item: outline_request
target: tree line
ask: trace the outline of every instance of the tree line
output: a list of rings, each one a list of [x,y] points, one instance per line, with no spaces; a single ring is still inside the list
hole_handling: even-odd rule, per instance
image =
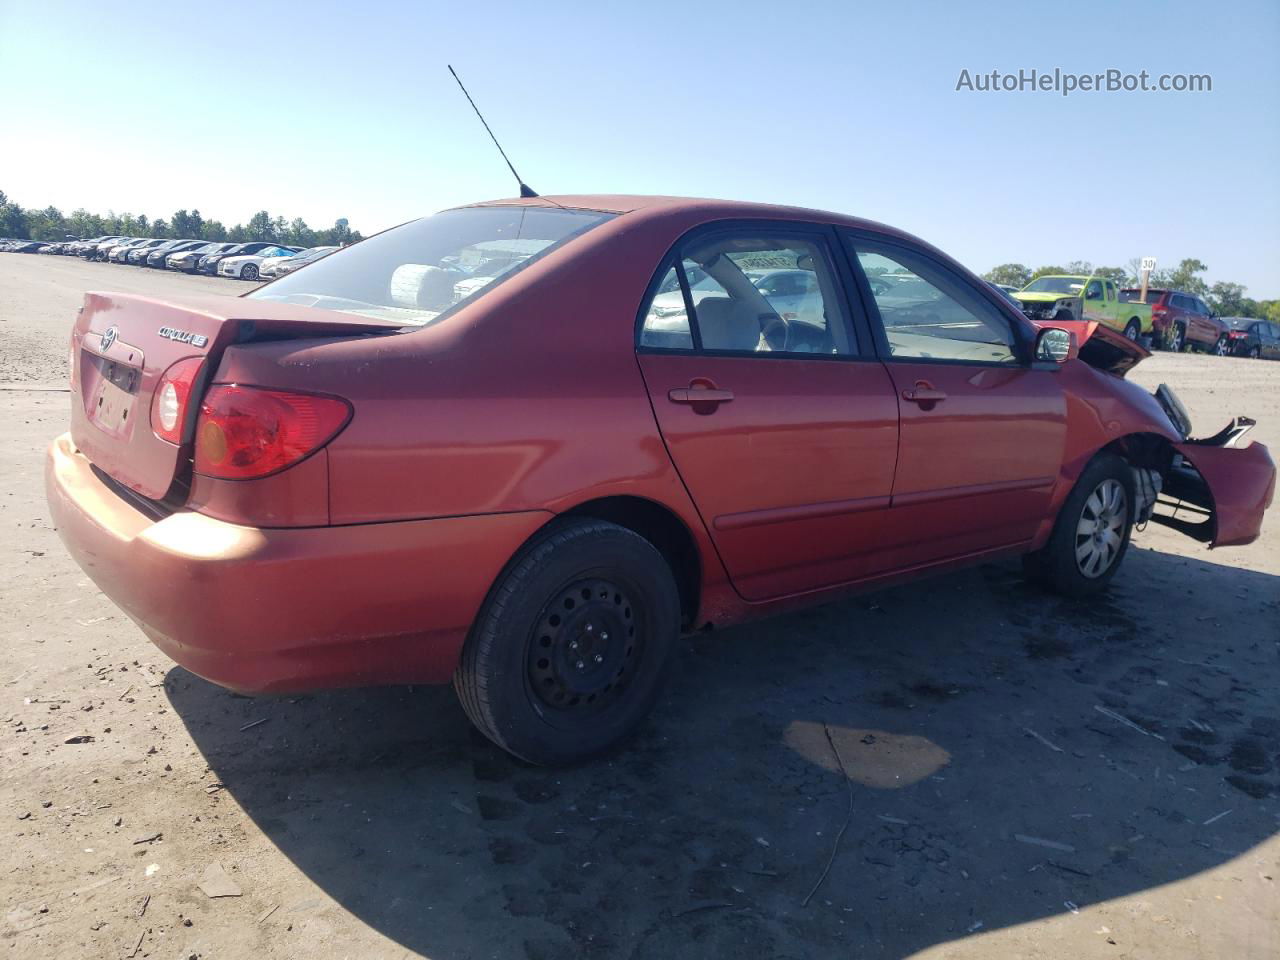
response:
[[[167,219],[109,211],[106,215],[93,214],[80,208],[67,215],[52,205],[43,209],[24,208],[9,200],[4,191],[0,191],[0,237],[37,240],[61,240],[69,235],[82,238],[102,236],[135,236],[178,239],[199,239],[222,242],[266,241],[304,247],[346,245],[362,239],[361,233],[351,229],[345,219],[340,219],[329,229],[312,229],[301,217],[288,220],[281,216],[272,217],[266,210],[257,212],[247,223],[227,227],[218,220],[204,218],[198,209],[176,211]]]
[[[1251,317],[1280,323],[1280,300],[1255,300],[1245,296],[1246,287],[1238,283],[1221,281],[1210,285],[1200,276],[1208,270],[1207,265],[1195,258],[1182,259],[1176,267],[1152,271],[1148,286],[1159,289],[1175,289],[1204,299],[1215,313],[1222,316]],[[1089,261],[1072,261],[1066,266],[1043,266],[1033,270],[1020,263],[1001,264],[984,274],[983,278],[993,283],[1022,287],[1038,277],[1049,275],[1090,275],[1112,280],[1121,286],[1136,287],[1140,285],[1140,259],[1135,258],[1125,267],[1094,267]]]

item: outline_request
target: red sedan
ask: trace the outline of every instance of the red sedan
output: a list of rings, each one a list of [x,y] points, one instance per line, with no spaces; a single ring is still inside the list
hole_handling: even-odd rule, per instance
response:
[[[1135,522],[1161,521],[1215,546],[1252,542],[1274,493],[1275,467],[1265,447],[1239,441],[1252,422],[1241,418],[1213,437],[1192,440],[1185,412],[1167,389],[1153,397],[1122,378],[1146,351],[1100,327],[1037,329],[986,285],[935,248],[886,226],[811,210],[705,200],[598,196],[510,200],[455,209],[387,231],[238,298],[157,299],[113,293],[88,294],[71,339],[72,425],[48,450],[47,494],[60,535],[85,572],[174,660],[213,682],[248,692],[453,681],[467,714],[497,744],[535,763],[568,762],[609,748],[648,712],[680,634],[1004,555],[1023,554],[1030,575],[1069,595],[1093,594],[1116,576]]]

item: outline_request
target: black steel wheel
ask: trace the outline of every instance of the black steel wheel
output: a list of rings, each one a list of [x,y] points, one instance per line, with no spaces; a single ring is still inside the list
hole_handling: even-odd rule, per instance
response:
[[[536,697],[552,722],[561,719],[573,723],[581,717],[603,712],[624,693],[628,680],[627,671],[643,658],[644,630],[637,635],[637,611],[623,586],[606,579],[595,578],[571,583],[558,593],[541,612],[528,645],[528,676],[532,695]]]
[[[670,566],[653,545],[631,530],[587,517],[555,521],[523,547],[495,582],[470,632],[454,677],[454,686],[465,711],[477,728],[499,746],[530,763],[554,765],[576,762],[604,752],[631,733],[653,707],[681,628],[679,594]]]

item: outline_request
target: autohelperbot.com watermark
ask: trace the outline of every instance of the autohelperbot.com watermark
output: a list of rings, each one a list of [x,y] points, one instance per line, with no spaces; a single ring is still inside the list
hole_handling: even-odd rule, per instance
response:
[[[1055,93],[1065,97],[1077,92],[1118,93],[1122,92],[1189,93],[1212,93],[1213,81],[1210,74],[1172,73],[1154,74],[1146,70],[1130,72],[1115,68],[1095,73],[1077,73],[1055,68],[1051,70],[1020,69],[1015,72],[988,71],[975,73],[966,68],[961,70],[955,86],[955,91],[1014,93],[1020,92]]]

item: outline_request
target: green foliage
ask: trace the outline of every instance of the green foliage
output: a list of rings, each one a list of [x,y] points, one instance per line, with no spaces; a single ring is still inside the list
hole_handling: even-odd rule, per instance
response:
[[[1119,267],[1099,267],[1094,269],[1093,275],[1106,279],[1110,279],[1119,286],[1124,286],[1128,285],[1129,277],[1128,272],[1125,268]]]
[[[1021,288],[1031,280],[1031,272],[1025,265],[1018,263],[1007,263],[997,266],[983,275],[983,279],[992,283],[1010,285]]]
[[[1205,273],[1209,269],[1203,262],[1193,258],[1182,259],[1178,267],[1168,273],[1165,281],[1165,285],[1182,290],[1195,296],[1204,297],[1208,292],[1208,286],[1198,274]]]
[[[1213,310],[1220,315],[1227,316],[1250,316],[1254,314],[1244,312],[1246,308],[1246,303],[1251,307],[1256,307],[1256,303],[1244,297],[1245,287],[1239,284],[1221,281],[1213,284],[1208,293],[1208,303]]]
[[[1068,269],[1060,266],[1041,266],[1032,273],[1028,282],[1043,276],[1062,275],[1072,273]]]
[[[12,201],[0,190],[0,236],[21,239],[62,239],[69,235],[80,237],[112,236],[145,236],[163,238],[245,242],[252,240],[264,240],[299,246],[342,245],[362,240],[362,235],[348,227],[345,220],[339,220],[331,230],[312,230],[301,217],[288,221],[283,216],[271,217],[267,211],[258,211],[246,226],[238,224],[229,229],[218,220],[205,220],[198,209],[179,209],[167,221],[163,218],[151,221],[145,216],[109,211],[103,216],[79,208],[68,215],[51,206],[43,210],[25,209]]]
[[[1076,260],[1069,263],[1065,272],[1074,275],[1082,275],[1087,276],[1092,275],[1094,271],[1092,263],[1088,261]]]

